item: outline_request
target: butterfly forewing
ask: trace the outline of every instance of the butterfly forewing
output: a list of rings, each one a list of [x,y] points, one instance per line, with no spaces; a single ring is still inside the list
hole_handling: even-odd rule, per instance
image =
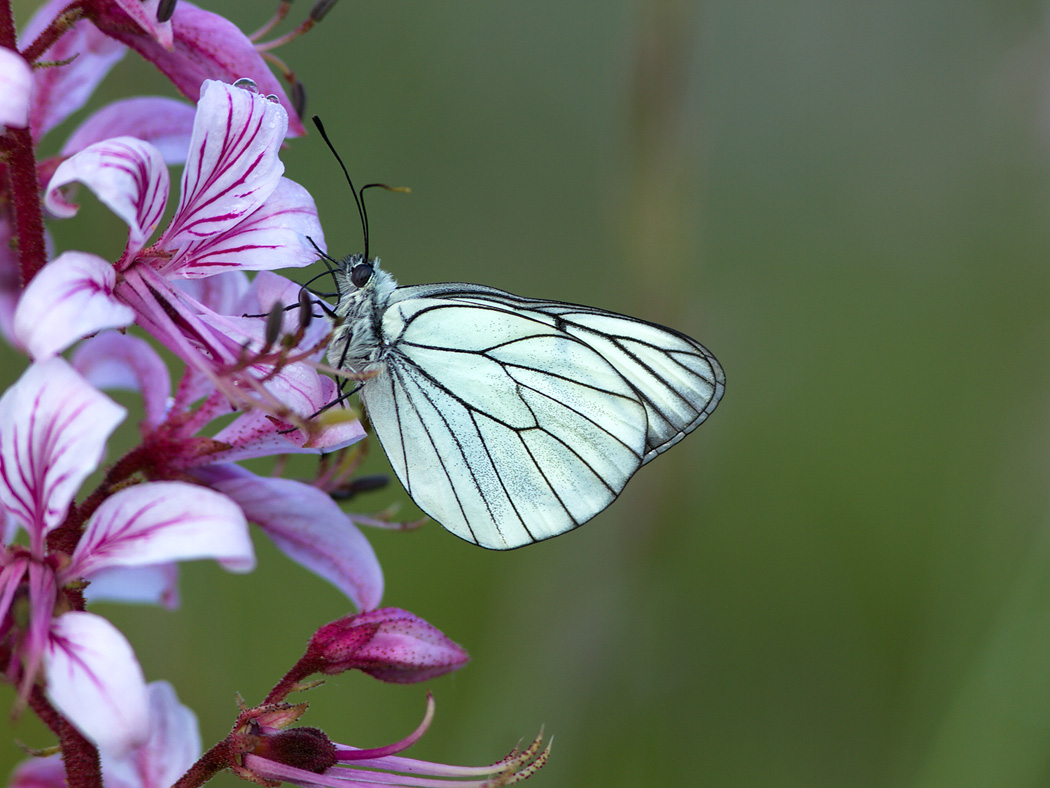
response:
[[[446,284],[397,288],[382,317],[385,367],[362,387],[363,402],[397,475],[419,507],[460,537],[489,548],[508,549],[554,536],[584,523],[611,503],[640,465],[677,441],[707,417],[721,396],[725,379],[715,359],[698,343],[672,330],[598,309],[524,298],[478,285]]]

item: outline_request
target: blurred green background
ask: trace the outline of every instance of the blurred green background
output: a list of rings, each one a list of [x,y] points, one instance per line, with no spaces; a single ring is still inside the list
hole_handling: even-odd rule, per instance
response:
[[[470,547],[432,524],[413,534],[369,533],[387,574],[386,602],[421,614],[470,650],[474,661],[456,675],[432,682],[438,717],[411,754],[440,761],[488,763],[541,727],[556,738],[551,762],[531,783],[540,786],[1035,786],[1050,781],[1050,364],[1050,6],[1035,2],[679,2],[675,0],[430,2],[343,0],[313,33],[277,51],[298,73],[356,179],[411,186],[411,196],[370,195],[373,250],[404,284],[458,279],[614,309],[675,326],[701,339],[721,360],[729,377],[725,401],[699,433],[641,472],[613,507],[576,533],[505,555]],[[99,607],[130,636],[149,678],[169,678],[200,717],[206,746],[225,734],[233,720],[235,692],[255,703],[294,660],[315,627],[349,611],[345,599],[259,540],[260,568],[250,577],[229,576],[210,564],[185,568],[181,610]],[[383,685],[364,676],[344,675],[311,693],[308,723],[359,747],[379,746],[409,733],[423,712],[425,688]],[[353,201],[317,134],[287,144],[287,175],[313,192],[336,257],[361,246]],[[55,229],[59,247],[119,253],[122,227],[89,204],[84,218]],[[130,92],[173,93],[153,68],[130,56],[107,78],[92,107]],[[277,3],[244,0],[202,3],[253,31]],[[0,765],[17,761],[12,735],[40,747],[51,739],[27,718],[0,736]],[[354,504],[370,512],[400,501],[405,518],[417,512],[397,484]],[[53,153],[83,112],[47,138],[44,153]],[[13,380],[25,362],[7,354],[5,376]],[[377,450],[368,469],[385,466]]]

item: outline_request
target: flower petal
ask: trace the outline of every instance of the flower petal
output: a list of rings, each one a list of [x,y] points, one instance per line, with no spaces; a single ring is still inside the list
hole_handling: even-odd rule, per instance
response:
[[[158,605],[170,609],[179,608],[180,598],[178,583],[178,566],[174,562],[152,566],[136,567],[120,567],[103,570],[93,574],[89,585],[85,590],[85,598],[90,603],[98,601],[115,601],[125,603]]]
[[[55,357],[32,365],[0,398],[0,502],[30,528],[31,536],[38,540],[62,520],[75,493],[85,478],[97,467],[109,436],[126,414],[125,410],[92,387],[61,358]]]
[[[375,608],[381,599],[383,587],[382,571],[371,545],[353,522],[328,495],[312,486],[292,480],[257,476],[235,465],[218,465],[196,470],[196,475],[238,503],[249,520],[257,524],[289,558],[341,589],[361,610]]]
[[[119,757],[145,741],[149,732],[148,698],[143,674],[130,645],[121,633],[103,618],[87,612],[69,612],[55,619],[52,624],[50,640],[45,657],[48,696],[57,709],[82,733],[97,744],[101,751]]]
[[[135,311],[115,298],[116,275],[112,265],[99,257],[84,252],[70,251],[64,253],[43,268],[26,288],[15,311],[12,331],[16,339],[36,360],[59,354],[77,340],[107,328],[126,327],[134,322]]]
[[[85,184],[108,207],[129,226],[129,245],[131,254],[139,251],[154,232],[163,214],[169,188],[169,175],[163,156],[152,144],[125,135],[91,145],[60,164],[47,187],[44,203],[52,213],[61,218],[74,216],[78,207],[66,201],[59,190],[62,186],[77,181]]]
[[[87,522],[85,532],[74,551],[70,565],[63,573],[63,577],[89,577],[98,570],[121,566],[143,566],[183,560],[214,558],[232,571],[249,572],[254,566],[254,554],[243,512],[229,498],[206,488],[183,482],[152,482],[121,490],[105,500]]]
[[[140,338],[115,332],[105,332],[86,341],[79,346],[72,359],[73,367],[99,389],[129,389],[141,392],[146,416],[145,427],[152,429],[161,423],[166,416],[171,388],[170,378],[167,366],[149,343]]]
[[[86,103],[98,85],[111,69],[126,53],[126,47],[101,31],[86,19],[81,19],[43,54],[42,59],[53,62],[70,61],[64,64],[35,70],[33,98],[29,120],[34,136],[37,140]],[[24,47],[35,39],[69,4],[68,0],[51,0],[38,10],[20,36],[20,46]]]
[[[177,89],[193,101],[201,95],[203,81],[216,79],[230,84],[241,78],[249,78],[257,84],[262,94],[275,94],[291,118],[290,131],[293,136],[301,136],[306,132],[284,92],[282,84],[273,74],[251,40],[231,22],[218,14],[198,8],[186,0],[179,0],[172,20],[174,37],[173,46],[166,48],[127,24],[126,17],[101,10],[96,12],[95,23],[109,35],[133,48],[169,78]]]
[[[12,774],[7,788],[67,788],[65,768],[60,755],[56,754],[45,758],[35,757],[21,763]]]
[[[32,81],[32,73],[28,64],[20,54],[5,47],[0,47],[0,124],[10,127],[25,128],[28,122]]]
[[[284,169],[277,153],[287,131],[287,113],[280,106],[249,90],[209,80],[202,87],[186,166],[183,172],[180,201],[171,224],[161,238],[160,245],[172,250],[226,232],[262,206],[277,187]]]
[[[95,143],[119,136],[130,136],[150,143],[159,150],[167,164],[181,164],[185,162],[194,120],[196,108],[186,102],[164,97],[141,96],[116,101],[100,109],[83,122],[69,137],[61,152],[61,156],[69,156]]]
[[[113,0],[117,5],[141,28],[162,47],[166,49],[171,49],[173,41],[172,21],[159,22],[157,17],[160,0]]]
[[[325,242],[313,199],[304,187],[285,178],[280,178],[277,186],[263,205],[228,230],[185,246],[175,264],[179,277],[205,277],[229,269],[254,270],[307,266],[317,261],[318,254],[305,238],[310,237],[320,244]]]
[[[121,759],[103,754],[102,765],[106,787],[114,780],[119,784],[136,788],[165,788],[174,784],[194,763],[200,755],[201,747],[198,721],[193,711],[180,703],[173,687],[167,681],[156,681],[148,684],[149,708],[149,738],[144,744]]]

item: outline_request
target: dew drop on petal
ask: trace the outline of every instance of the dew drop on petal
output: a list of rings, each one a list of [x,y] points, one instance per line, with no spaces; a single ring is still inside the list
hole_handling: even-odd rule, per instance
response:
[[[259,89],[255,81],[249,78],[242,78],[237,80],[233,84],[233,86],[239,88],[244,89],[252,93],[257,94],[259,93]]]
[[[265,98],[269,101],[276,104],[280,104],[280,99],[277,95],[273,94],[268,94]]]

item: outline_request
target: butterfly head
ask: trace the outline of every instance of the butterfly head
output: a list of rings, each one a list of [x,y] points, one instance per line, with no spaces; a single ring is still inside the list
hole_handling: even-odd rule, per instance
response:
[[[345,313],[350,309],[361,310],[366,303],[373,306],[385,304],[386,300],[396,285],[390,274],[380,268],[379,258],[366,259],[363,254],[354,253],[341,260],[335,272],[339,293],[339,307],[336,311]],[[362,305],[355,308],[351,304]]]
[[[341,262],[347,283],[354,288],[365,289],[373,282],[379,261],[376,259],[366,260],[364,254],[352,254]]]

